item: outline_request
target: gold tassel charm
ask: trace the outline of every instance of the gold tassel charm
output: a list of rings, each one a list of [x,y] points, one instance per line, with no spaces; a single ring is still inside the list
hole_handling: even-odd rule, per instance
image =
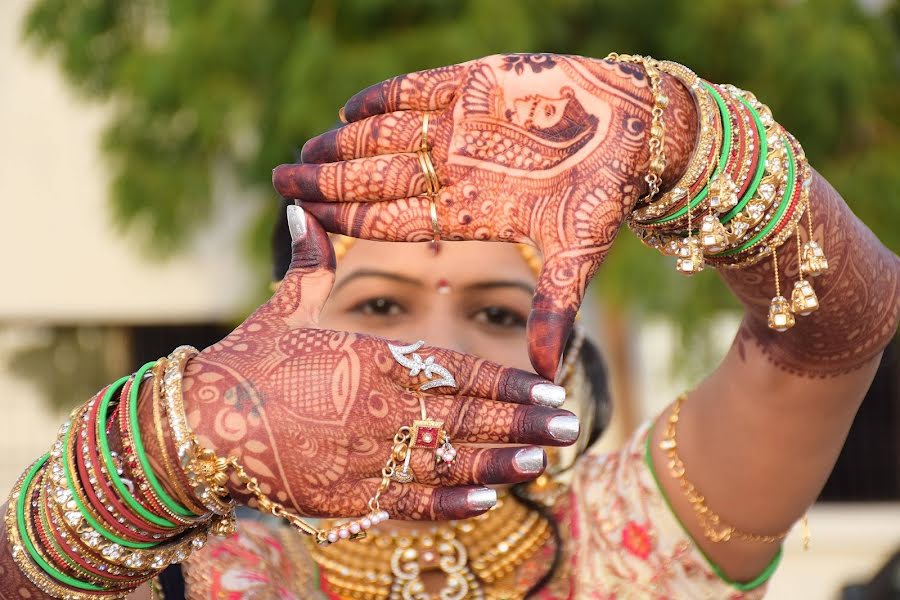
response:
[[[711,253],[719,252],[724,249],[727,243],[727,232],[724,226],[717,217],[708,214],[701,220],[700,231],[700,240],[704,250]]]
[[[785,297],[778,295],[772,298],[769,310],[768,317],[768,327],[779,332],[783,332],[794,326],[795,322],[795,317],[791,310],[791,306]]]
[[[828,262],[823,250],[816,241],[811,239],[803,244],[801,251],[801,274],[815,277],[828,271]]]
[[[810,282],[804,279],[795,282],[792,294],[791,304],[791,308],[794,313],[802,316],[806,316],[817,310],[819,306],[818,300],[815,292]]]
[[[709,208],[719,213],[726,213],[738,204],[738,188],[728,173],[720,173],[709,185]]]
[[[679,246],[676,262],[676,270],[685,275],[692,275],[703,270],[704,266],[704,259],[703,254],[699,240],[694,237],[688,237],[683,240]]]
[[[768,316],[768,327],[779,332],[783,332],[794,326],[795,322],[795,317],[791,310],[791,305],[785,297],[781,295],[779,274],[777,258],[777,251],[773,249],[772,253],[776,295],[771,301]]]

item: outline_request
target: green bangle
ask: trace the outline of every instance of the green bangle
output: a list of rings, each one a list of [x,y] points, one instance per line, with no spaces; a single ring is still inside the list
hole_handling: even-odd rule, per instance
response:
[[[109,448],[109,444],[105,431],[105,427],[110,401],[116,390],[128,380],[131,376],[126,376],[114,383],[104,395],[99,408],[97,420],[95,424],[96,432],[107,473],[114,486],[120,495],[132,509],[149,522],[164,528],[176,528],[175,524],[168,520],[152,513],[139,503],[127,489],[117,471]]]
[[[737,205],[728,212],[720,219],[723,224],[728,222],[738,214],[739,214],[756,192],[765,172],[765,168],[768,151],[768,143],[766,131],[757,111],[742,95],[736,94],[737,99],[743,103],[750,113],[757,129],[759,140],[759,148],[757,169],[753,179],[750,185],[743,196],[739,201]]]
[[[732,145],[732,128],[730,115],[724,101],[717,90],[702,80],[702,85],[708,90],[718,106],[723,126],[723,143],[717,167],[701,191],[694,198],[690,199],[688,204],[671,215],[656,221],[649,222],[653,225],[661,225],[675,220],[688,213],[688,206],[692,212],[708,195],[710,181],[715,180],[716,176],[726,168]]]
[[[63,443],[61,461],[67,485],[72,493],[72,497],[77,506],[78,510],[87,522],[101,535],[108,540],[130,548],[151,548],[159,545],[152,542],[138,542],[130,541],[115,534],[99,523],[84,505],[78,493],[75,492],[75,484],[72,472],[69,467],[70,461],[69,455],[73,432],[76,428],[73,423],[69,428]],[[116,385],[124,380],[120,379],[110,388],[115,390],[122,386]]]
[[[755,245],[769,233],[781,219],[789,204],[794,191],[796,170],[795,165],[795,159],[792,146],[786,138],[782,135],[782,142],[785,146],[788,160],[788,176],[784,194],[775,215],[759,233],[750,240],[738,247],[716,255],[711,255],[716,258],[732,256],[741,252]]]
[[[32,560],[49,576],[60,582],[80,590],[104,592],[109,590],[103,587],[84,582],[74,578],[58,570],[46,562],[34,546],[26,528],[25,519],[25,501],[34,478],[37,473],[46,463],[49,458],[49,454],[45,454],[32,465],[22,482],[16,505],[16,515],[19,535]]]
[[[196,514],[184,507],[170,496],[160,484],[149,463],[141,438],[137,415],[137,406],[140,384],[144,374],[156,365],[156,361],[151,361],[142,366],[135,375],[135,381],[131,388],[129,396],[129,416],[133,446],[141,466],[144,470],[145,476],[153,491],[166,507],[178,515],[189,518],[197,518]]]

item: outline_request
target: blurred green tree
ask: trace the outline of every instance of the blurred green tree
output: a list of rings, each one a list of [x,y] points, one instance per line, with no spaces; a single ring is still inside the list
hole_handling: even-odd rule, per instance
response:
[[[467,0],[219,0],[213,3],[184,0],[36,0],[24,24],[25,39],[55,56],[71,83],[90,98],[106,101],[113,113],[102,144],[113,169],[111,210],[117,223],[129,232],[148,232],[144,243],[156,253],[174,253],[209,215],[214,176],[222,166],[237,173],[242,183],[258,192],[258,220],[248,226],[248,248],[263,257],[275,200],[269,187],[271,167],[293,159],[304,140],[335,124],[338,108],[354,91],[393,74],[447,64],[497,52],[548,51],[601,57],[611,50],[649,54],[681,61],[713,81],[731,82],[754,91],[801,140],[813,164],[840,189],[852,207],[892,249],[900,249],[900,134],[900,34],[900,9],[895,1],[879,9],[865,9],[858,0],[667,0]],[[711,272],[683,282],[669,263],[624,235],[598,278],[598,288],[611,305],[672,317],[690,334],[705,316],[735,304]]]

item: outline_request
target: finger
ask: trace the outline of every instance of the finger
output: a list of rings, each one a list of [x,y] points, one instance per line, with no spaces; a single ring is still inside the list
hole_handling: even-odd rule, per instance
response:
[[[552,255],[545,260],[537,285],[527,324],[528,347],[530,359],[537,373],[552,380],[556,377],[558,366],[588,285],[600,264],[602,255],[598,250],[592,248],[580,252]]]
[[[323,202],[303,202],[304,208],[318,220],[327,231],[359,238],[381,241],[425,242],[433,240],[434,236],[430,215],[430,198],[425,195],[398,200],[374,203],[368,202],[339,203]],[[442,239],[451,237],[443,235],[446,230],[442,227]]]
[[[353,122],[373,115],[404,110],[437,110],[448,106],[454,98],[467,63],[449,66],[406,74],[394,77],[373,85],[357,93],[347,101],[341,112],[344,121]]]
[[[425,113],[420,111],[402,111],[372,116],[323,133],[307,141],[301,150],[301,163],[329,163],[364,157],[396,153],[410,153],[420,149],[423,141],[423,121]],[[440,128],[441,121],[446,118],[440,113],[429,114],[429,125],[426,134],[426,143],[429,148],[434,145],[435,132]]]
[[[319,314],[333,287],[336,261],[332,245],[326,232],[316,220],[305,213],[300,206],[290,205],[286,208],[288,224],[292,241],[292,258],[288,270],[273,296],[264,306],[264,310],[273,310],[281,315],[286,316],[299,312],[308,323],[317,321]]]
[[[523,444],[545,446],[568,446],[576,441],[580,432],[580,425],[576,416],[565,410],[541,406],[520,405],[468,397],[430,397],[426,400],[427,418],[443,422],[442,427],[453,443],[482,444]],[[406,422],[400,423],[405,418],[399,417],[397,427],[410,424],[421,416],[414,413],[405,416]]]
[[[514,484],[532,480],[540,475],[545,469],[547,460],[545,451],[539,447],[478,448],[464,445],[455,448],[456,455],[451,462],[437,461],[433,450],[416,449],[412,450],[410,466],[415,481],[420,484],[434,486],[452,486],[478,484],[487,485]]]
[[[416,154],[392,154],[324,164],[282,164],[273,171],[273,184],[277,192],[285,198],[307,201],[377,201],[399,199],[426,193],[426,182],[422,167]]]
[[[496,490],[482,486],[432,487],[414,483],[403,484],[392,483],[379,499],[380,508],[388,512],[391,519],[410,520],[456,520],[469,518],[482,514],[494,506],[497,501]],[[370,479],[361,482],[350,491],[354,499],[354,507],[353,514],[361,515],[368,511],[368,502],[379,485],[380,480]]]
[[[445,349],[426,346],[422,340],[412,344],[389,342],[375,348],[373,354],[378,364],[388,364],[387,376],[403,389],[432,394],[452,394],[517,404],[531,404],[558,407],[565,401],[565,389],[527,371],[506,367],[474,356]]]

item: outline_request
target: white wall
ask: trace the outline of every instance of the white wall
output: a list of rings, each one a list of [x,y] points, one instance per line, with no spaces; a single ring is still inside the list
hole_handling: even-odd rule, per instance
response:
[[[0,322],[16,318],[70,322],[98,321],[147,322],[207,320],[221,316],[230,317],[248,288],[247,270],[240,257],[239,238],[248,210],[232,198],[189,252],[166,264],[152,264],[114,231],[107,217],[107,172],[97,149],[105,112],[102,108],[76,99],[49,57],[39,59],[21,45],[21,20],[28,4],[27,0],[0,1],[0,181],[3,223],[0,239]],[[223,181],[219,195],[234,195],[234,187]]]

